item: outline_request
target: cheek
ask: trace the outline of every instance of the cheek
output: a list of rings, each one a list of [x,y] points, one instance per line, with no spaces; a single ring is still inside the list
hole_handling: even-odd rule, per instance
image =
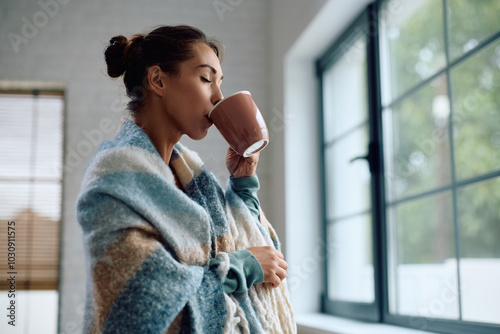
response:
[[[190,95],[188,98],[190,102],[188,102],[192,105],[195,105],[199,107],[203,108],[207,105],[207,101],[210,101],[210,94],[208,94],[208,89],[197,88],[192,90]]]

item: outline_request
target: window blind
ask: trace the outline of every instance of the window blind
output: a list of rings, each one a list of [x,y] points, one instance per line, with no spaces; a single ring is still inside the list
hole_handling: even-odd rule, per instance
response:
[[[37,91],[23,94],[0,93],[0,150],[1,154],[0,167],[0,215],[2,229],[0,233],[0,271],[2,275],[15,276],[15,290],[58,290],[59,246],[61,211],[63,141],[63,94],[41,94]],[[10,290],[10,281],[3,278],[0,282],[0,290]]]

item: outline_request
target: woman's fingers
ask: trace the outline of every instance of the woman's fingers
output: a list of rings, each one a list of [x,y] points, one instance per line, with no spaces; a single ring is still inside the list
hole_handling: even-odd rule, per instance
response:
[[[281,259],[279,259],[278,262],[279,267],[284,268],[282,269],[287,270],[288,268],[288,266],[285,260]]]
[[[276,272],[276,274],[280,280],[280,282],[284,280],[285,279],[287,275],[286,270],[279,268]]]
[[[288,266],[284,258],[283,254],[272,247],[268,246],[264,246],[260,247],[252,247],[248,249],[256,258],[259,262],[261,266],[264,273],[264,282],[271,283],[273,287],[277,287],[286,276],[286,270]]]
[[[286,278],[287,274],[285,270],[280,268],[280,269],[277,270],[275,274],[271,279],[269,283],[271,283],[273,287],[274,288],[278,287],[281,282]]]
[[[275,275],[270,281],[269,283],[271,283],[274,288],[278,286],[281,282],[281,281],[279,277]]]
[[[238,177],[248,177],[254,175],[258,164],[260,152],[257,153],[249,157],[245,158],[236,153],[230,146],[227,151],[226,160],[226,166],[231,176]]]

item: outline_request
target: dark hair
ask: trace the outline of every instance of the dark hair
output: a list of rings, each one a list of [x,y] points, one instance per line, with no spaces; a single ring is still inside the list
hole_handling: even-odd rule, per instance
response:
[[[131,99],[128,104],[128,108],[135,117],[146,97],[146,79],[147,72],[151,66],[158,65],[165,72],[174,75],[178,74],[180,63],[195,57],[193,47],[194,43],[204,43],[210,46],[220,60],[222,60],[223,47],[217,40],[208,38],[200,29],[186,25],[177,26],[163,26],[156,29],[147,34],[135,34],[129,40],[121,35],[112,37],[104,53],[107,66],[107,72],[109,76],[115,78],[124,74],[124,82],[127,94]]]

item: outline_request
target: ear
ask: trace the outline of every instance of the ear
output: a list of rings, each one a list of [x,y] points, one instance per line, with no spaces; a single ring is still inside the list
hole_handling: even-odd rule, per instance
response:
[[[163,96],[164,92],[164,85],[162,80],[164,79],[164,73],[159,66],[155,65],[151,67],[150,67],[147,74],[148,85],[152,91],[161,96]]]

